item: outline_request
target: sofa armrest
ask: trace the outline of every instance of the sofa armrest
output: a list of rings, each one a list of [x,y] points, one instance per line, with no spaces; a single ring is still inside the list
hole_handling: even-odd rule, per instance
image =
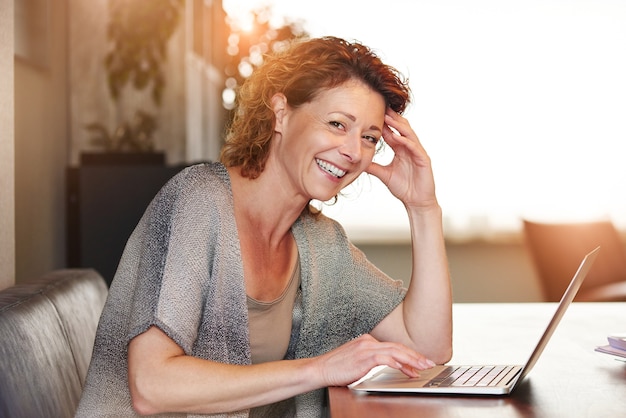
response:
[[[0,292],[0,386],[0,416],[21,417],[47,416],[62,417],[73,417],[80,398],[87,368],[91,355],[96,329],[108,290],[102,277],[93,270],[81,269],[58,270],[30,283],[14,286]]]

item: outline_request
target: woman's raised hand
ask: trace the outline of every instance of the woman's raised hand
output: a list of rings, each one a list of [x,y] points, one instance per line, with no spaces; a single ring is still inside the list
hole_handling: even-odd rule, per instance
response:
[[[385,115],[385,125],[383,129],[383,137],[386,143],[391,147],[395,154],[392,162],[385,166],[373,162],[366,171],[380,179],[389,189],[393,195],[403,202],[406,207],[419,208],[425,208],[437,205],[433,175],[430,158],[406,118],[388,108]]]

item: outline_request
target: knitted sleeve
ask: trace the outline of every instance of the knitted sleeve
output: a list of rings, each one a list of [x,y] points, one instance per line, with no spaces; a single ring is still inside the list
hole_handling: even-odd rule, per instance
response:
[[[157,195],[142,218],[139,228],[143,232],[132,238],[140,241],[133,301],[131,305],[129,335],[129,340],[151,326],[156,325],[181,346],[187,354],[191,354],[196,340],[205,302],[206,288],[210,282],[211,265],[215,247],[216,227],[220,223],[214,195],[219,195],[219,190],[215,190],[216,183],[209,180],[203,167],[192,167],[175,176]]]
[[[302,269],[302,321],[296,351],[296,358],[314,357],[337,347],[357,336],[369,332],[402,301],[406,292],[400,281],[394,281],[368,261],[365,255],[349,241],[342,227],[336,222],[322,215],[314,216],[304,214],[292,228],[300,253]],[[316,417],[321,415],[321,406],[324,401],[324,390],[316,390],[296,396],[297,417]]]
[[[302,266],[303,318],[300,335],[302,340],[299,355],[303,357],[318,355],[336,347],[361,334],[368,333],[403,300],[406,291],[402,286],[402,282],[393,280],[371,263],[362,252],[349,241],[342,227],[335,221],[321,215],[302,219],[294,229],[294,233],[299,239],[299,248]]]

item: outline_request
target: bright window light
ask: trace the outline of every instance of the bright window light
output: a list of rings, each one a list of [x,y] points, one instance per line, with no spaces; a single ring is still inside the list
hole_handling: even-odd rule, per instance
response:
[[[623,160],[626,137],[626,2],[619,0],[428,0],[339,2],[335,0],[303,2],[276,0],[269,2],[250,1],[250,6],[270,3],[274,14],[303,20],[307,31],[313,36],[332,35],[358,40],[375,49],[387,63],[392,64],[409,77],[414,99],[406,114],[433,160],[439,199],[444,211],[446,232],[449,238],[474,239],[519,232],[523,216],[537,220],[575,221],[608,216],[621,228],[626,228],[626,165]],[[348,198],[323,211],[341,221],[354,240],[407,237],[408,221],[401,204],[395,201],[375,178],[364,178]],[[227,13],[230,2],[240,6],[240,1],[223,1]]]

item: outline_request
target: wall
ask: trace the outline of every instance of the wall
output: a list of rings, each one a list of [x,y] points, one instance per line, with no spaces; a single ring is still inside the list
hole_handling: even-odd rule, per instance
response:
[[[140,110],[156,115],[158,125],[153,138],[156,150],[165,151],[168,164],[178,164],[185,160],[185,62],[184,58],[185,36],[185,27],[181,23],[168,43],[167,58],[163,65],[167,80],[163,93],[162,106],[158,108],[152,100],[149,89],[138,91],[128,84],[122,90],[118,102],[113,101],[108,88],[105,61],[110,44],[107,37],[108,11],[108,0],[66,0],[68,4],[68,66],[69,111],[70,165],[74,166],[78,165],[81,151],[101,151],[102,147],[93,144],[94,135],[84,128],[90,124],[97,123],[104,126],[110,135],[124,124],[133,125],[136,112]]]
[[[1,91],[10,109],[5,110],[4,98],[2,103],[2,115],[10,118],[0,126],[2,137],[0,157],[2,186],[0,205],[0,231],[8,238],[1,237],[2,249],[0,256],[8,261],[0,263],[7,272],[1,275],[16,281],[24,281],[66,265],[66,170],[68,165],[76,164],[79,151],[89,142],[83,125],[98,119],[102,113],[98,105],[111,106],[104,81],[103,65],[104,53],[95,55],[94,50],[105,50],[106,0],[87,2],[80,0],[58,0],[53,3],[41,2],[36,4],[49,6],[35,15],[45,17],[43,25],[36,25],[31,40],[39,54],[36,61],[19,58],[15,59],[15,75],[8,78],[2,66],[2,83],[10,81],[11,92]],[[171,151],[168,156],[170,162],[179,160],[184,153],[184,116],[184,89],[166,89],[161,117],[169,131],[161,133],[161,140]],[[12,47],[6,54],[13,70],[13,17],[12,0],[1,0],[3,5],[1,26],[3,44]],[[168,59],[168,71],[177,75],[171,84],[183,85],[183,59]],[[13,122],[15,127],[15,152],[12,143],[5,142],[5,138],[13,138]],[[184,40],[182,29],[174,38],[181,45]],[[15,107],[15,114],[13,119],[13,102]],[[31,9],[26,9],[30,17]]]
[[[66,83],[66,58],[67,54],[66,39],[66,21],[67,1],[55,1],[54,6],[47,9],[45,24],[36,35],[45,42],[45,60],[38,62],[16,58],[15,63],[15,219],[16,238],[15,261],[17,282],[28,280],[65,265],[65,171],[68,145]]]
[[[51,11],[49,33],[49,60],[46,68],[38,68],[20,60],[15,60],[15,122],[13,122],[13,76],[5,76],[13,71],[13,21],[12,0],[0,0],[0,69],[3,75],[0,79],[0,288],[6,279],[22,281],[65,266],[65,169],[69,161],[68,152],[71,135],[69,125],[68,69],[69,51],[66,38],[66,29],[69,25],[67,16],[78,12],[82,3],[78,1],[57,1]],[[530,262],[521,244],[479,243],[448,244],[449,259],[456,302],[481,301],[538,301],[539,291]],[[408,280],[410,272],[410,247],[405,244],[362,244],[361,247],[372,261],[393,277]],[[14,145],[16,195],[13,197],[13,149]],[[15,145],[13,141],[13,125],[15,130]]]
[[[15,228],[14,215],[15,209],[14,186],[14,123],[13,119],[14,111],[13,97],[14,93],[13,81],[14,67],[13,59],[14,51],[14,25],[13,0],[0,0],[0,74],[3,74],[0,78],[0,290],[13,284],[15,277]]]
[[[450,271],[452,280],[454,302],[530,302],[541,301],[542,297],[538,279],[528,253],[522,242],[496,242],[492,243],[482,242],[471,242],[467,243],[448,243],[447,248]],[[411,267],[410,245],[406,244],[356,244],[364,252],[368,258],[382,270],[395,279],[402,280],[408,286]]]

